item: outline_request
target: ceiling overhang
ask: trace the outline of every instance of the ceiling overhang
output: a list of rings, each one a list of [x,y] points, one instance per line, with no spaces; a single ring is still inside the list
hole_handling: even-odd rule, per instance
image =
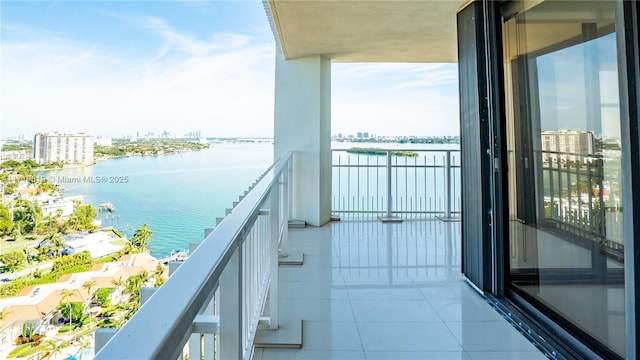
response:
[[[286,59],[293,59],[316,55],[324,55],[336,62],[423,62],[444,63],[457,61],[456,12],[468,1],[450,0],[389,0],[375,1],[333,0],[264,0],[266,11],[270,21],[280,50]]]

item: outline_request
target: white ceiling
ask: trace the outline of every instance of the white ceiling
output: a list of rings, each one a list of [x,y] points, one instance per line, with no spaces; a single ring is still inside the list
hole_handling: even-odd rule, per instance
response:
[[[314,0],[265,0],[265,6],[278,42],[285,58],[291,59],[320,54],[328,56],[335,62],[457,62],[456,13],[468,1],[452,0]]]

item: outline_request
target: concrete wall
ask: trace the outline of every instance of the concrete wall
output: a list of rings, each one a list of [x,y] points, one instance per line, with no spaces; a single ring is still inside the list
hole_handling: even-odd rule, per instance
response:
[[[286,61],[279,52],[276,57],[275,102],[274,159],[278,159],[289,151],[294,151],[293,200],[291,218],[303,220],[314,226],[320,226],[330,221],[331,211],[331,154],[330,150],[331,98],[331,60],[321,55]]]

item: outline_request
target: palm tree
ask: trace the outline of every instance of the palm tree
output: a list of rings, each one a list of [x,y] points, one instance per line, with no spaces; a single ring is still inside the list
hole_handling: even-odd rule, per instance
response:
[[[148,282],[151,277],[151,276],[147,270],[143,270],[137,275],[141,278],[140,279],[141,286],[143,286]]]
[[[159,263],[158,263],[152,275],[154,279],[154,287],[159,287],[163,284],[165,280],[163,276],[165,271],[165,269],[163,265]]]
[[[122,292],[122,290],[125,285],[126,285],[126,281],[121,277],[117,279],[112,279],[111,282],[116,288],[117,291],[120,291],[120,295]]]
[[[142,252],[147,251],[147,243],[151,241],[151,238],[153,233],[148,227],[146,223],[143,223],[139,229],[135,231],[133,237],[130,241],[134,247],[138,249]]]
[[[58,231],[51,231],[45,238],[45,240],[49,243],[50,249],[50,250],[54,252],[56,256],[60,254],[62,249],[63,248],[65,244],[65,240],[64,239]]]
[[[96,281],[92,279],[85,281],[82,286],[83,288],[87,290],[89,298],[89,309],[93,298],[92,289],[96,284]],[[92,325],[92,317],[90,312],[89,315],[89,331],[91,331]]]
[[[75,343],[79,348],[79,350],[80,358],[84,357],[83,355],[87,349],[88,348],[92,346],[91,340],[86,338],[87,337],[82,337],[78,339],[79,340]]]
[[[134,246],[132,245],[131,240],[127,242],[126,241],[124,248],[121,250],[120,251],[119,255],[128,254],[134,253]]]
[[[129,317],[139,309],[140,305],[140,290],[143,285],[142,278],[139,274],[138,276],[132,276],[128,279],[127,284],[125,291],[129,296],[128,301],[128,311],[126,315]]]
[[[65,342],[59,339],[46,339],[48,340],[44,340],[45,349],[49,351],[47,358],[48,359],[57,359],[59,354],[62,354],[62,349],[66,346]]]
[[[93,293],[92,292],[93,287],[96,285],[96,281],[92,279],[85,281],[82,286],[83,288],[87,290],[89,298],[90,301],[92,298]]]
[[[72,329],[72,311],[71,302],[70,300],[74,293],[72,290],[67,289],[63,289],[61,292],[62,300],[63,304],[65,301],[68,305],[69,309],[69,326],[70,332]]]

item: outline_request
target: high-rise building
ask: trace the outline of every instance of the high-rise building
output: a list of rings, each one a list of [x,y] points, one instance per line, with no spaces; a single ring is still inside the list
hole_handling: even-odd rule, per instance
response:
[[[591,155],[594,154],[595,143],[592,131],[564,130],[548,130],[546,131],[541,131],[541,142],[543,152],[549,153],[553,152],[556,157],[568,161],[578,161],[582,162]]]
[[[88,164],[93,162],[94,158],[93,154],[95,141],[94,136],[83,133],[72,134],[50,133],[39,133],[34,136],[33,153],[33,159],[40,164],[45,164],[55,162],[59,162],[69,164]]]

